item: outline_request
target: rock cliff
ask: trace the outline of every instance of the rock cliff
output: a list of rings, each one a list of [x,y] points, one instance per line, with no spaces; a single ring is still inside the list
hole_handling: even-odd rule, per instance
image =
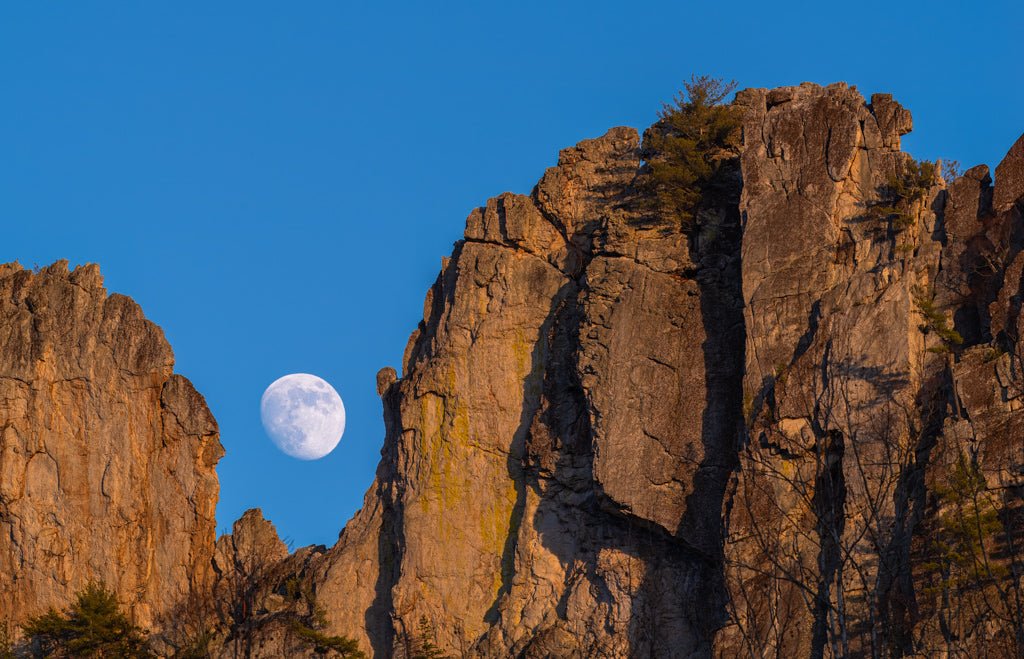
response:
[[[529,196],[502,194],[468,216],[466,231],[427,297],[423,320],[408,343],[400,380],[388,371],[379,378],[387,429],[381,464],[363,509],[318,561],[310,577],[336,631],[356,635],[380,657],[397,651],[425,617],[448,652],[471,656],[871,656],[971,647],[1006,653],[1021,647],[1017,539],[1022,456],[1018,349],[1021,279],[1021,141],[998,168],[994,190],[985,168],[972,169],[949,185],[929,169],[909,194],[899,182],[917,164],[900,150],[900,138],[912,128],[911,114],[886,94],[865,100],[854,88],[805,86],[740,92],[735,103],[745,114],[734,197],[705,206],[695,229],[638,204],[639,134],[623,127],[564,151]],[[949,518],[965,511],[948,492],[959,463],[982,476],[980,492],[997,512],[1000,528],[973,548],[990,571],[968,586],[949,576],[959,570]],[[990,607],[969,620],[949,607],[952,596]]]
[[[89,581],[102,581],[117,592],[139,625],[159,626],[162,617],[192,593],[204,593],[211,585],[218,483],[214,467],[222,454],[217,425],[204,400],[187,379],[173,373],[174,356],[160,329],[144,317],[138,305],[125,296],[107,294],[97,267],[89,264],[70,271],[64,261],[35,272],[10,264],[0,266],[0,557],[0,621],[12,626],[51,607],[63,608]]]
[[[408,341],[400,373],[386,367],[377,376],[386,430],[375,481],[335,545],[288,552],[269,522],[251,510],[214,547],[212,536],[216,426],[187,380],[171,375],[171,351],[126,299],[104,296],[95,270],[3,271],[5,413],[2,518],[14,541],[4,560],[19,560],[0,595],[25,607],[58,601],[85,578],[97,574],[127,593],[144,623],[202,586],[211,595],[187,608],[193,637],[214,620],[212,652],[224,656],[298,656],[312,653],[311,633],[349,635],[374,657],[407,656],[425,634],[449,655],[474,657],[1019,656],[1024,652],[1024,435],[1021,301],[1024,291],[1024,136],[992,174],[982,165],[949,180],[900,151],[900,138],[912,129],[911,114],[886,94],[864,99],[854,87],[805,85],[737,94],[743,136],[727,157],[736,174],[686,225],[646,201],[638,131],[622,127],[564,150],[529,195],[502,194],[469,214],[464,234],[425,297],[423,319]],[[76,523],[106,523],[135,567],[112,574]],[[156,510],[152,492],[190,494]]]

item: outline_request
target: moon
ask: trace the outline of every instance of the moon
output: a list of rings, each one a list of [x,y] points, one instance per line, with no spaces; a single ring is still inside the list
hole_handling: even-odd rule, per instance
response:
[[[346,413],[341,397],[329,383],[317,376],[304,373],[296,373],[281,377],[268,386],[261,399],[261,418],[265,431],[277,447],[287,455],[303,460],[314,460],[322,458],[328,454],[337,446],[345,430]]]

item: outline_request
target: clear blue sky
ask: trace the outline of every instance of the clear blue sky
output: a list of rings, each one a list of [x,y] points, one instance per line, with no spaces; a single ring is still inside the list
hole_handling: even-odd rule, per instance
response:
[[[373,478],[384,431],[373,376],[382,365],[399,366],[407,338],[421,316],[423,297],[471,209],[504,190],[526,193],[561,148],[617,125],[646,126],[691,72],[708,73],[754,87],[846,80],[866,93],[889,91],[914,112],[915,131],[903,145],[916,156],[995,164],[1024,129],[1023,12],[1019,3],[867,2],[547,2],[471,3],[297,2],[5,2],[0,9],[0,260],[43,265],[59,258],[100,264],[109,290],[129,294],[163,328],[176,353],[178,371],[192,379],[218,418],[227,455],[220,464],[219,529],[226,529],[246,508],[260,506],[294,544],[332,543]],[[346,400],[349,427],[337,451],[319,462],[299,462],[276,451],[259,423],[259,397],[270,381],[295,370],[318,374],[332,383]]]

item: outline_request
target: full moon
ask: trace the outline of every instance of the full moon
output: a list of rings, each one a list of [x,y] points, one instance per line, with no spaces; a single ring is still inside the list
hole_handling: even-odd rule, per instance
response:
[[[326,456],[338,445],[345,428],[346,415],[342,399],[333,387],[323,379],[311,374],[297,373],[284,376],[273,382],[265,391],[261,400],[261,419],[266,432],[278,448],[289,456],[304,460],[314,460]]]

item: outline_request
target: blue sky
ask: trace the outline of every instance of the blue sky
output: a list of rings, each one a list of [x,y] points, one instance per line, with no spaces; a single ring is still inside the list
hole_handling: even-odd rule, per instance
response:
[[[421,315],[424,295],[471,209],[504,190],[527,193],[561,148],[619,125],[647,126],[691,72],[734,78],[744,87],[845,80],[866,93],[889,91],[915,114],[915,131],[903,143],[916,157],[995,165],[1024,129],[1024,72],[1020,35],[1024,12],[1016,2],[699,3],[643,2],[388,3],[348,2],[8,2],[0,6],[0,261],[100,263],[109,290],[131,295],[164,330],[175,350],[178,368],[203,392],[220,424],[227,455],[220,464],[219,529],[224,530],[248,507],[261,507],[291,543],[332,543],[371,483],[384,433],[374,376],[380,366],[399,366],[405,344]],[[289,372],[312,372],[330,381],[345,399],[349,424],[339,448],[319,462],[301,462],[276,451],[259,426],[259,398],[267,384]]]

